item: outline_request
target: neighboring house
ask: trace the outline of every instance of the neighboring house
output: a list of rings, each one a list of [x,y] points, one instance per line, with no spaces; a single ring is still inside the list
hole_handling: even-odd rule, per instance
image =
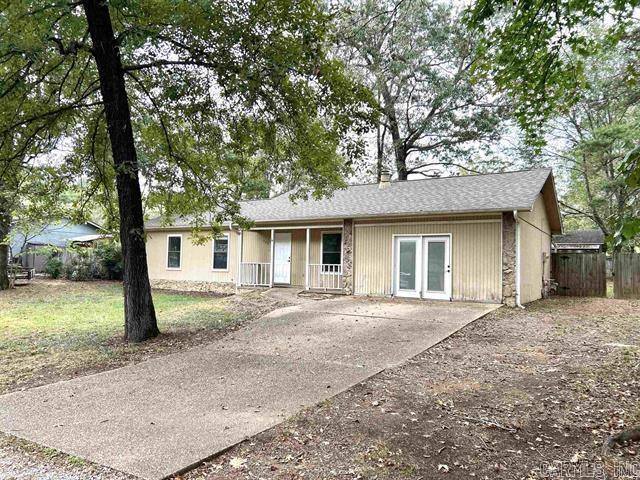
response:
[[[250,230],[242,230],[232,225],[220,237],[201,245],[192,244],[188,220],[181,220],[168,227],[155,218],[146,224],[149,273],[152,280],[224,282],[242,286],[292,286],[360,295],[491,302],[524,303],[540,298],[548,285],[550,273],[551,234],[561,233],[561,222],[552,172],[549,168],[507,173],[452,177],[390,183],[388,175],[384,175],[380,184],[353,185],[337,191],[329,198],[292,203],[286,194],[269,199],[242,202],[242,214],[255,222]]]
[[[554,235],[552,241],[553,252],[562,253],[596,253],[605,252],[605,237],[603,231],[596,229],[590,230],[579,230],[566,233],[562,235]]]
[[[33,268],[38,272],[43,272],[47,259],[46,255],[38,251],[41,247],[52,246],[59,248],[64,253],[65,248],[79,239],[84,240],[89,237],[102,236],[103,230],[100,226],[92,222],[78,224],[62,221],[38,227],[34,226],[31,232],[12,232],[11,253],[13,258],[25,268]]]

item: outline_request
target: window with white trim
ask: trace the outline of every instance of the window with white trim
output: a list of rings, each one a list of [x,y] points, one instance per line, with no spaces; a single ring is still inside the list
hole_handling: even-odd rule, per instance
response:
[[[218,238],[213,239],[213,270],[228,270],[229,237],[227,234],[223,236]]]
[[[181,257],[182,235],[169,235],[167,245],[167,268],[172,269],[181,269]]]
[[[323,267],[326,265],[341,265],[342,245],[342,233],[322,233],[322,259],[323,271],[327,271],[328,267]]]

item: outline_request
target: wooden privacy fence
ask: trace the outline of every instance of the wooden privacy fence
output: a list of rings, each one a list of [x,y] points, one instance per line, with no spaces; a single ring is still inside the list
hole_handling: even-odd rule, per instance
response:
[[[636,253],[617,253],[614,257],[614,294],[615,298],[640,298],[640,254]]]
[[[557,294],[565,296],[585,296],[606,297],[606,253],[556,253],[552,255],[552,277],[558,283]]]

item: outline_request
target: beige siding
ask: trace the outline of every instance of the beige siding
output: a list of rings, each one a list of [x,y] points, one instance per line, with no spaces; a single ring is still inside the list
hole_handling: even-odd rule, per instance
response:
[[[191,241],[191,234],[189,230],[181,230],[179,231],[152,231],[147,233],[147,257],[150,279],[222,282],[229,282],[234,283],[236,279],[237,249],[237,231],[225,231],[229,236],[229,246],[228,271],[213,271],[213,257],[212,240],[208,240],[199,246]],[[167,236],[176,234],[182,235],[182,245],[181,268],[177,270],[167,269]]]
[[[306,230],[291,230],[292,237],[291,258],[291,285],[298,286],[304,286],[305,282],[304,278],[305,274],[306,248]]]
[[[446,220],[417,222],[413,220],[391,224],[384,223],[380,226],[363,226],[366,222],[360,222],[355,224],[354,255],[354,286],[356,294],[379,296],[392,294],[392,250],[393,234],[451,234],[452,266],[452,295],[455,300],[501,301],[501,223],[498,219],[473,220]]]
[[[550,258],[551,240],[549,224],[542,195],[539,195],[531,212],[520,212],[520,277],[521,293],[520,300],[522,304],[541,298],[544,282],[550,278]]]
[[[270,231],[243,231],[243,262],[251,262],[266,263],[270,262]]]

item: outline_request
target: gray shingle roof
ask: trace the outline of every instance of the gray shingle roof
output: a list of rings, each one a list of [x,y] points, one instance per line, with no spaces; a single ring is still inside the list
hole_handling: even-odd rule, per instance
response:
[[[530,209],[550,173],[549,169],[534,170],[497,174],[448,177],[400,182],[393,182],[385,189],[380,189],[378,184],[355,185],[334,192],[333,196],[325,199],[301,201],[295,204],[291,202],[286,194],[267,200],[243,202],[241,214],[256,221],[303,220],[326,218],[342,218],[410,214],[423,214],[492,211],[501,211],[517,209]]]
[[[553,243],[557,245],[568,244],[604,244],[604,233],[600,230],[595,229],[591,230],[579,230],[568,232],[563,235],[553,235]]]
[[[292,203],[286,193],[270,199],[242,202],[241,209],[242,215],[257,222],[334,219],[382,216],[459,213],[468,212],[490,212],[516,210],[530,210],[551,173],[551,169],[536,169],[506,173],[462,176],[393,182],[383,190],[376,184],[353,185],[337,191],[330,197],[318,200],[311,199]],[[160,226],[159,218],[147,222],[147,227]],[[174,223],[174,227],[190,224],[186,219]]]

